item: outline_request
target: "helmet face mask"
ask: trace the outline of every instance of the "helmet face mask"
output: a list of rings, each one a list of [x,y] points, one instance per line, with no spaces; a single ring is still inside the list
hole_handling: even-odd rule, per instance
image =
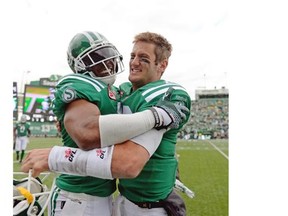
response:
[[[45,175],[45,177],[41,179],[37,177],[38,178],[33,178],[29,172],[28,177],[20,179],[13,179],[13,215],[19,216],[34,215],[42,215],[45,210],[47,206],[49,201],[49,197],[51,197],[52,190],[47,187],[43,182],[47,178],[50,173],[40,173]],[[27,175],[27,173],[18,172],[14,172],[14,174],[21,175]],[[54,187],[55,179],[51,187]],[[30,200],[33,196],[32,202]]]
[[[96,32],[82,32],[73,37],[69,45],[67,54],[68,58],[68,64],[75,74],[76,73],[88,74],[94,78],[102,81],[108,84],[114,84],[110,82],[116,79],[115,75],[116,75],[124,71],[124,66],[121,55],[114,45],[109,42],[104,36]]]

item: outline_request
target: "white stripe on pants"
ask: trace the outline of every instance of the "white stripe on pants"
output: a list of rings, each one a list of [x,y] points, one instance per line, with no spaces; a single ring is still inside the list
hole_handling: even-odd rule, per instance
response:
[[[53,193],[50,202],[48,212],[48,216],[73,216],[71,215],[80,216],[112,216],[112,195],[108,197],[102,197],[94,196],[82,193],[74,193],[62,190],[57,187],[54,188]]]

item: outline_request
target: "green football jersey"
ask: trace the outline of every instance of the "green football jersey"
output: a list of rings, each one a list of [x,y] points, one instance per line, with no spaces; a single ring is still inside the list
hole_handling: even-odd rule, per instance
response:
[[[189,118],[189,114],[187,114],[187,118],[185,122],[182,123],[178,129],[171,129],[164,133],[163,137],[159,146],[156,151],[145,165],[139,176],[133,179],[120,179],[118,187],[121,194],[131,201],[138,202],[153,202],[165,199],[173,189],[176,176],[176,171],[178,163],[175,157],[175,150],[177,139],[177,134]],[[121,92],[122,98],[121,100],[123,113],[133,113],[145,110],[150,107],[156,105],[159,99],[164,96],[169,87],[173,87],[172,98],[172,102],[178,102],[184,105],[190,110],[191,100],[189,95],[183,87],[175,83],[160,80],[148,84],[140,88],[133,92],[132,89],[131,83],[125,83],[119,86]]]
[[[16,132],[18,137],[28,136],[26,135],[28,135],[28,131],[30,127],[30,124],[27,122],[23,123],[21,122],[17,122],[15,126],[16,128]]]
[[[78,148],[77,144],[72,139],[67,132],[64,126],[63,121],[64,118],[66,105],[75,100],[80,99],[84,99],[98,106],[99,109],[102,115],[117,113],[117,88],[113,86],[111,87],[100,81],[92,78],[86,75],[78,74],[72,74],[64,77],[57,84],[55,91],[55,96],[52,107],[55,114],[61,126],[62,142],[64,146]],[[83,193],[103,197],[111,195],[116,189],[116,184],[115,180],[108,180],[91,177],[85,177],[63,174],[61,174],[56,181],[56,185],[60,188],[67,191],[78,193]]]

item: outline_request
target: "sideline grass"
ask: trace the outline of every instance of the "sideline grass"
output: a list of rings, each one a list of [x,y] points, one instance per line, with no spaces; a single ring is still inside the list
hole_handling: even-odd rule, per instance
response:
[[[187,209],[187,216],[228,216],[228,160],[215,149],[209,142],[211,142],[219,148],[224,153],[228,156],[228,141],[226,140],[201,140],[193,140],[189,141],[179,141],[177,144],[177,154],[179,154],[179,161],[180,177],[183,183],[195,192],[195,196],[192,200],[182,193],[181,195],[185,201]]]
[[[228,156],[228,140],[192,140],[188,141],[178,141],[176,150],[179,157],[180,180],[188,187],[193,190],[196,196],[192,199],[181,193],[181,195],[185,201],[187,210],[187,216],[228,216],[228,167],[229,161],[208,142],[211,142],[226,155]],[[30,142],[28,145],[27,150],[38,148],[44,148],[61,144],[61,138],[30,138]],[[52,184],[53,176],[49,176],[45,182],[49,187]],[[14,165],[14,171],[20,171],[20,164],[16,162]],[[15,154],[14,152],[13,157],[15,162]],[[20,176],[13,176],[17,178]]]

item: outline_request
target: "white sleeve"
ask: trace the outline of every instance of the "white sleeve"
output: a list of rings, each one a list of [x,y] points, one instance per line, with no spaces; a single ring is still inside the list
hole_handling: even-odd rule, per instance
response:
[[[101,115],[99,118],[99,127],[101,143],[101,147],[105,147],[113,145],[119,143],[123,142],[148,131],[152,129],[155,125],[155,119],[153,114],[150,110],[146,110],[141,112],[130,114],[117,114]]]
[[[145,133],[135,137],[131,139],[130,140],[142,146],[149,152],[150,156],[151,157],[157,149],[162,139],[163,135],[166,131],[165,129],[159,130],[153,129]]]

